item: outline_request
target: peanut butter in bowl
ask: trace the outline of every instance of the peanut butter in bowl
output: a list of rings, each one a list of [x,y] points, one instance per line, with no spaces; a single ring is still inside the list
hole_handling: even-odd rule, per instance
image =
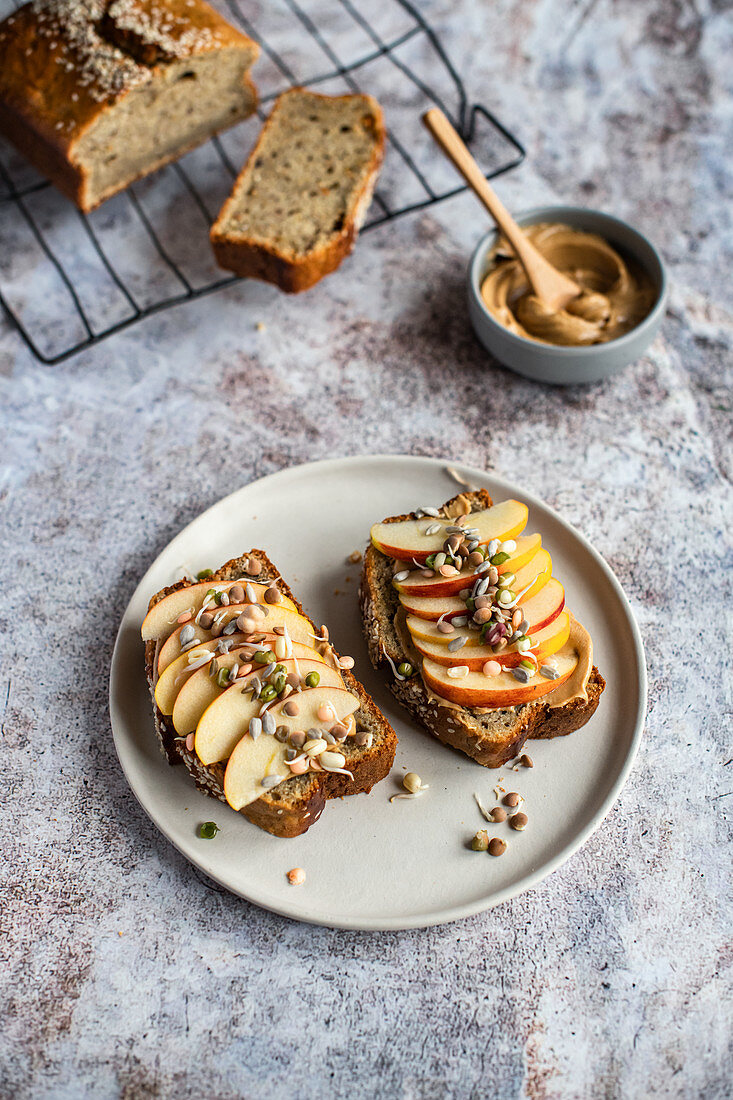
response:
[[[489,267],[481,285],[481,298],[486,309],[504,328],[521,337],[541,343],[570,347],[579,347],[610,342],[630,332],[650,314],[659,293],[648,273],[641,267],[623,256],[598,234],[582,231],[560,222],[540,222],[524,227],[527,237],[552,265],[575,280],[583,288],[581,295],[561,310],[551,310],[531,292],[522,266],[505,240],[500,239],[489,255]]]

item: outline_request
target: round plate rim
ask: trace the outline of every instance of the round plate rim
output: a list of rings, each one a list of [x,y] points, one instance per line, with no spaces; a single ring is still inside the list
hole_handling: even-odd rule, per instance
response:
[[[108,702],[115,749],[128,786],[145,813],[172,845],[190,862],[229,892],[280,916],[310,924],[355,931],[399,931],[445,924],[487,911],[533,888],[570,859],[600,826],[616,801],[625,784],[637,754],[646,718],[648,683],[643,642],[633,611],[620,583],[603,557],[585,537],[553,508],[534,494],[495,473],[449,459],[391,453],[380,453],[324,459],[290,466],[249,482],[216,501],[188,523],[161,550],[137,585],[127,604],[118,629],[110,667]],[[258,897],[256,890],[245,891],[235,888],[206,861],[193,855],[156,817],[153,809],[143,800],[126,766],[123,744],[125,737],[122,720],[118,718],[116,701],[122,640],[130,609],[159,561],[203,517],[257,485],[285,480],[306,470],[315,471],[355,464],[382,464],[397,461],[432,467],[443,474],[449,466],[468,481],[493,483],[509,496],[518,495],[530,505],[546,510],[590,555],[615,592],[628,624],[633,641],[639,689],[633,732],[626,756],[607,794],[586,824],[551,858],[510,885],[469,903],[448,907],[427,917],[423,913],[411,917],[354,919],[329,921],[298,912],[296,894],[291,905],[278,905]]]

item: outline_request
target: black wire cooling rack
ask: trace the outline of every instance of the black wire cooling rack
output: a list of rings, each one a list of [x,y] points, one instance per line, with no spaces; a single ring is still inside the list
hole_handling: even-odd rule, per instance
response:
[[[40,361],[52,365],[149,315],[237,282],[214,265],[207,231],[255,139],[258,123],[254,118],[216,137],[174,164],[141,181],[85,217],[27,164],[19,153],[0,140],[0,301],[11,323]],[[419,120],[422,112],[434,104],[444,109],[491,179],[518,165],[525,155],[522,145],[485,106],[470,104],[462,82],[433,29],[410,0],[382,0],[362,5],[352,0],[212,0],[227,17],[260,43],[263,52],[253,71],[261,95],[260,118],[266,117],[268,105],[286,88],[296,85],[313,86],[332,94],[354,91],[372,92],[382,104],[389,130],[387,153],[364,232],[409,212],[424,208],[465,189],[456,185],[456,173],[435,151]],[[21,4],[18,0],[0,0],[0,18]]]

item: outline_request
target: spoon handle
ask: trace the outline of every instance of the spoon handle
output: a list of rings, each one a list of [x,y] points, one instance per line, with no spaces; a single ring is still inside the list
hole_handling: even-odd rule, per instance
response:
[[[423,121],[435,140],[489,212],[499,229],[510,243],[525,270],[530,283],[537,296],[549,304],[570,300],[580,294],[580,287],[549,264],[532,244],[491,187],[458,133],[444,114],[439,108],[431,108],[423,116]]]

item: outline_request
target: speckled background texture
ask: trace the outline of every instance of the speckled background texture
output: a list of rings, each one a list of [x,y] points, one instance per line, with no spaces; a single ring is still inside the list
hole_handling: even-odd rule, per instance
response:
[[[153,318],[55,368],[36,363],[4,320],[0,322],[3,626],[1,694],[4,790],[1,852],[0,1096],[10,1098],[203,1097],[556,1098],[725,1097],[731,1090],[731,809],[733,794],[730,698],[732,232],[733,22],[727,0],[433,2],[424,5],[476,98],[517,129],[528,149],[527,164],[499,182],[500,193],[514,210],[562,198],[626,216],[654,239],[669,265],[672,295],[662,333],[644,358],[612,381],[584,389],[551,389],[524,382],[488,360],[469,330],[463,296],[466,259],[485,222],[474,201],[465,195],[366,235],[342,271],[302,298],[287,299],[264,285],[243,285]],[[506,475],[547,499],[596,544],[624,584],[644,635],[650,678],[649,718],[637,764],[614,810],[584,848],[533,892],[462,923],[409,933],[357,934],[301,925],[260,910],[215,887],[181,857],[146,818],[124,781],[111,743],[106,680],[117,623],[141,574],[180,527],[233,488],[284,466],[328,456],[389,451],[452,456]]]

